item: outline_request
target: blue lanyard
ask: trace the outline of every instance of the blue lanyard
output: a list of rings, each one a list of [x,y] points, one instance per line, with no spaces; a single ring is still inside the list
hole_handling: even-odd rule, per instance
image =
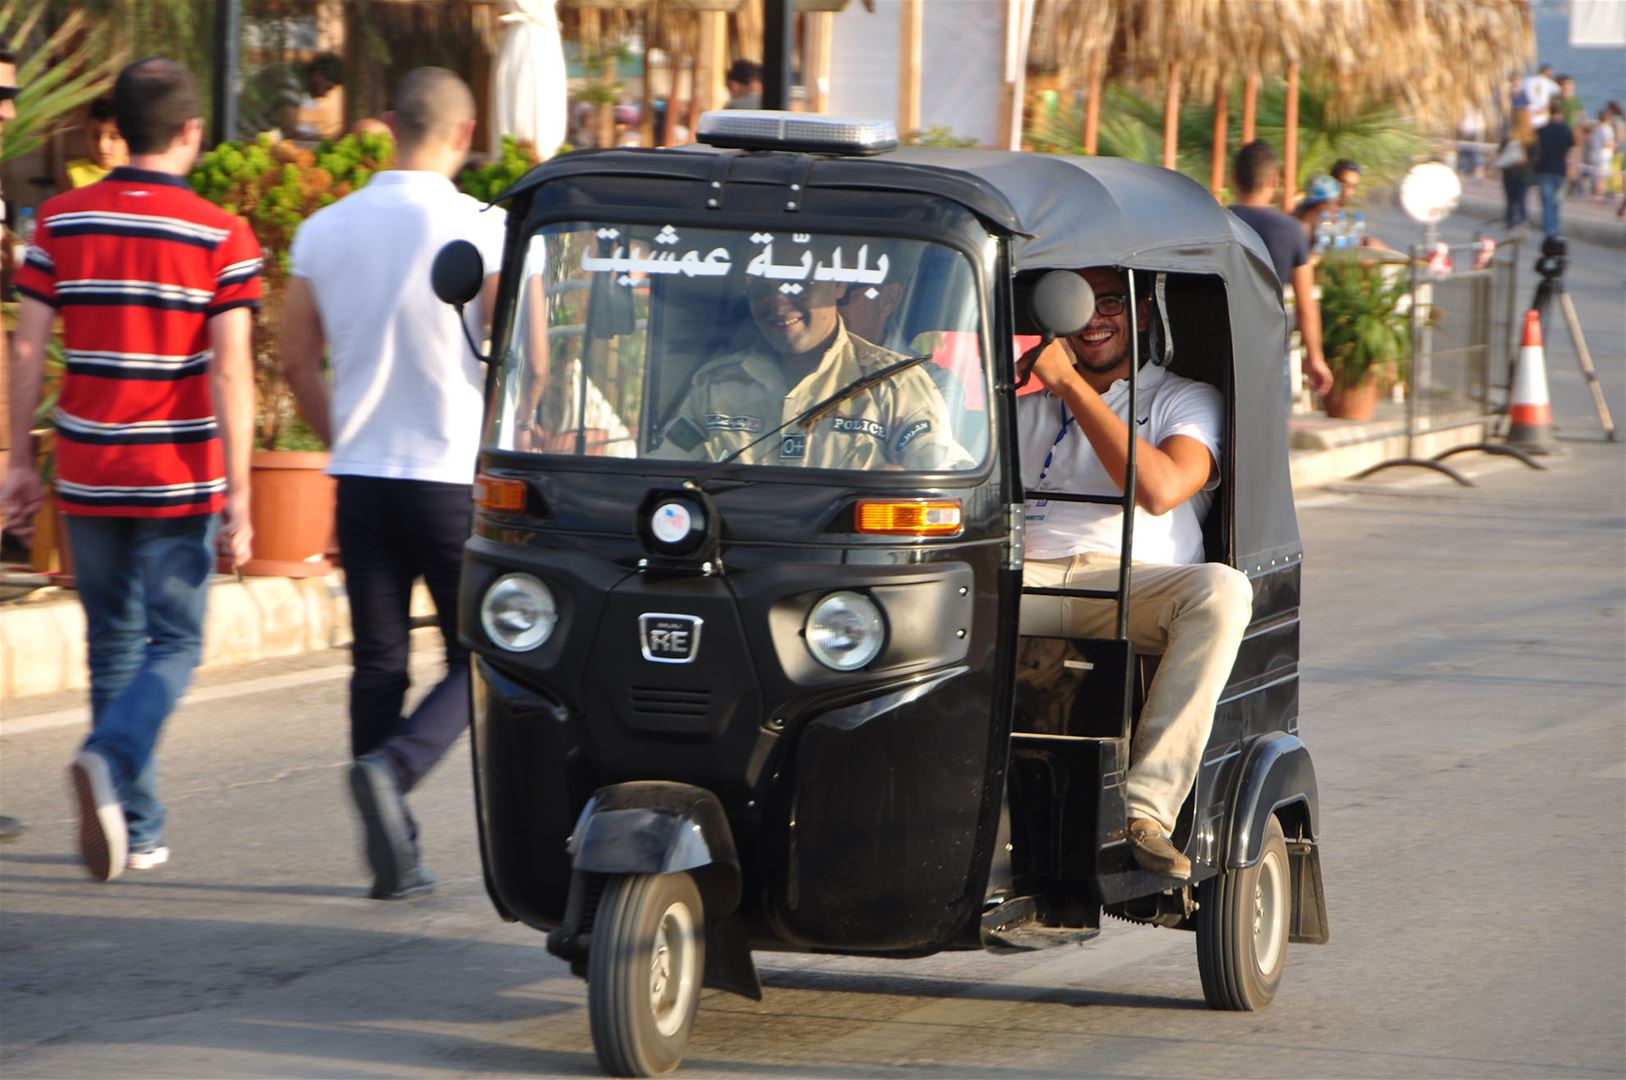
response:
[[[1061,421],[1060,428],[1046,456],[1039,476],[1035,486],[1035,490],[1041,488],[1053,464],[1056,450],[1068,434],[1072,420],[1067,411],[1065,401],[1061,401],[1060,406],[1060,415]]]

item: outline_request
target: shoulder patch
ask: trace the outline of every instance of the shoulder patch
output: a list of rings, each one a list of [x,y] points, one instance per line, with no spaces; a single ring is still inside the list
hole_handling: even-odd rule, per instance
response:
[[[894,452],[901,455],[911,443],[918,437],[932,431],[932,423],[928,420],[918,420],[906,427],[899,435],[894,446]]]

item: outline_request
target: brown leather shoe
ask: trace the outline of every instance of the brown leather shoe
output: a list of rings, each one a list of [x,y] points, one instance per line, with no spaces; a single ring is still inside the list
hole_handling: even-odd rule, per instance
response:
[[[1142,818],[1128,820],[1128,837],[1131,851],[1137,864],[1146,871],[1183,880],[1189,879],[1191,872],[1190,860],[1175,848],[1162,832],[1161,826],[1154,820]]]

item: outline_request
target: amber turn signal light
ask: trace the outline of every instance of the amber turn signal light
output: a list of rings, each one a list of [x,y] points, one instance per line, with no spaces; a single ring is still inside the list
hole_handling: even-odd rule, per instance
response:
[[[484,509],[504,513],[522,513],[526,507],[527,485],[521,480],[495,477],[481,472],[476,478],[473,489],[473,500],[476,505]]]
[[[859,500],[855,512],[856,531],[860,533],[917,536],[950,536],[960,533],[962,526],[962,510],[959,500]]]

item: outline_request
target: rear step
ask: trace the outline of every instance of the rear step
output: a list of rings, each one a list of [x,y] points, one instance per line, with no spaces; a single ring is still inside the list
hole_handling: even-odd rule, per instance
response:
[[[1029,895],[1008,899],[985,912],[982,917],[980,934],[983,947],[995,952],[1016,951],[1029,951],[1071,945],[1079,945],[1100,935],[1100,927],[1061,927],[1045,925],[1042,921],[1037,900]]]

